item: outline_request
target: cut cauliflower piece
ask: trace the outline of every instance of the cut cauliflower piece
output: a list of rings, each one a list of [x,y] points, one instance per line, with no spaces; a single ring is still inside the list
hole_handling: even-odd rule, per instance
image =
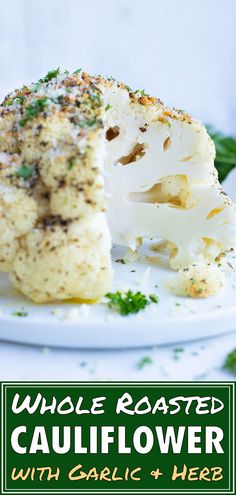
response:
[[[205,128],[183,111],[169,109],[159,100],[139,91],[133,92],[126,86],[110,78],[92,77],[84,72],[76,71],[73,75],[51,71],[46,77],[7,96],[0,108],[0,240],[0,268],[8,271],[15,287],[34,301],[43,302],[73,298],[92,300],[102,297],[111,287],[111,234],[113,242],[135,250],[145,238],[166,241],[169,250],[171,267],[177,270],[190,266],[207,266],[236,245],[236,208],[221,189],[214,166],[215,148]],[[13,215],[10,205],[4,199],[4,188],[10,189],[17,212]],[[201,292],[208,296],[208,289]]]
[[[116,129],[116,134],[108,134],[106,167],[108,199],[108,218],[113,240],[116,243],[127,246],[135,250],[140,238],[162,239],[168,242],[171,266],[176,270],[193,263],[214,262],[217,256],[236,245],[236,208],[222,190],[217,178],[217,172],[214,167],[215,149],[213,143],[204,127],[184,112],[168,109],[159,102],[154,103],[149,97],[137,99],[122,88],[113,87],[112,97],[107,90],[104,97],[112,106],[107,118],[109,129]]]
[[[205,298],[213,295],[216,293],[224,286],[225,280],[224,274],[222,273],[216,265],[208,265],[203,263],[201,264],[194,264],[180,270],[177,275],[168,281],[167,286],[169,288],[177,295],[182,296],[189,296],[195,298]]]

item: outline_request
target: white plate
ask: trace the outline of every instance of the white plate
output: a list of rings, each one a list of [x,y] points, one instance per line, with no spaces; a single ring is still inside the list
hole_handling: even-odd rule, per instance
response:
[[[14,293],[6,275],[0,273],[0,338],[5,340],[47,346],[55,346],[85,348],[116,348],[139,347],[162,344],[177,343],[214,336],[236,330],[236,273],[234,272],[228,277],[226,287],[216,296],[203,300],[193,300],[172,295],[165,287],[166,279],[172,275],[164,255],[150,250],[152,243],[147,243],[142,252],[142,256],[139,261],[125,264],[114,262],[124,256],[124,250],[117,247],[113,249],[115,277],[113,290],[124,289],[140,290],[146,293],[156,293],[159,298],[159,304],[152,304],[138,314],[125,317],[114,314],[105,304],[87,305],[66,304],[34,305],[29,303],[22,297]],[[235,199],[236,168],[225,181],[225,189]],[[25,318],[13,315],[22,308],[29,314]]]
[[[89,348],[113,348],[136,347],[187,341],[229,332],[236,329],[236,307],[235,303],[236,289],[236,273],[232,274],[227,280],[227,285],[218,295],[204,300],[194,300],[187,298],[182,298],[172,295],[165,287],[166,278],[172,276],[172,272],[167,268],[167,263],[164,255],[152,252],[147,243],[140,261],[124,264],[114,262],[115,277],[113,290],[129,288],[135,291],[158,294],[159,304],[152,304],[136,315],[122,317],[112,312],[106,304],[88,305],[64,304],[36,305],[28,303],[24,298],[14,293],[5,274],[0,274],[0,338],[12,341],[49,346],[55,346]],[[122,258],[124,251],[120,248],[113,248],[113,259]],[[25,317],[15,316],[14,313],[22,309],[29,314]],[[148,263],[147,255],[152,256],[152,265]]]

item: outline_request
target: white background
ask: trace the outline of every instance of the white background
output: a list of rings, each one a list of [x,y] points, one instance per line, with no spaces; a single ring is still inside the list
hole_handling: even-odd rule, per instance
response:
[[[81,67],[91,72],[112,75],[120,80],[125,80],[132,88],[142,88],[179,108],[183,108],[203,120],[213,122],[222,129],[236,131],[236,105],[235,90],[236,68],[236,0],[38,0],[0,0],[0,96],[19,85],[38,79],[49,70],[58,66],[72,70]]]
[[[100,73],[113,76],[135,88],[143,88],[167,102],[188,111],[205,122],[210,122],[226,132],[236,133],[236,100],[235,96],[236,56],[236,0],[38,0],[0,0],[0,97],[21,84],[37,80],[49,70],[58,66],[72,70],[82,67],[92,73]],[[107,352],[53,351],[0,343],[0,379],[6,379],[125,379],[196,379],[200,377],[208,379],[229,378],[221,369],[226,354],[235,344],[235,334],[203,343],[186,345],[179,360],[174,359],[173,347],[141,351]],[[154,363],[139,371],[136,365],[144,355],[151,355]]]

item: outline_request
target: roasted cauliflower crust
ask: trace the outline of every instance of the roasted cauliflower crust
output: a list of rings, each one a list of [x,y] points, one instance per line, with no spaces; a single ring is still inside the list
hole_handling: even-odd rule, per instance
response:
[[[7,97],[0,108],[0,269],[9,272],[13,285],[34,302],[45,302],[73,298],[93,300],[102,296],[110,289],[111,279],[110,238],[105,216],[106,205],[102,170],[105,150],[105,132],[102,120],[103,109],[100,89],[86,76],[61,74],[51,81],[21,88]]]
[[[167,285],[176,295],[185,296],[189,296],[195,298],[205,298],[213,295],[216,293],[224,286],[225,278],[223,274],[217,266],[211,265],[207,265],[203,263],[198,265],[191,265],[183,269],[179,270],[178,274],[169,281]]]
[[[12,282],[21,291],[34,301],[45,302],[76,297],[82,300],[99,298],[109,290],[111,279],[111,267],[109,230],[114,242],[135,250],[143,238],[163,239],[167,242],[172,268],[179,270],[194,266],[207,266],[236,244],[236,208],[221,189],[214,166],[215,148],[205,128],[184,111],[168,108],[160,100],[146,95],[144,91],[135,91],[111,78],[93,77],[78,71],[72,75],[56,73],[7,96],[0,108],[0,268],[9,271]],[[194,297],[205,297],[212,292],[211,284],[200,282],[205,278],[201,270],[201,279],[195,289],[185,278],[183,291]],[[108,228],[105,216],[107,206]],[[222,285],[216,281],[216,288]]]
[[[40,303],[76,298],[86,300],[96,300],[109,290],[111,282],[110,257],[108,246],[110,247],[110,237],[104,216],[98,213],[93,218],[70,222],[62,221],[60,225],[43,224],[34,229],[20,240],[20,246],[15,257],[10,275],[13,285],[35,302]]]

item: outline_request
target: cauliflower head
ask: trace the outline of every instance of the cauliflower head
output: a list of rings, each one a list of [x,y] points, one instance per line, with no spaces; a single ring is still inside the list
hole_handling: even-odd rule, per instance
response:
[[[214,265],[215,261],[236,245],[236,209],[219,184],[214,164],[215,148],[205,128],[182,110],[170,109],[159,100],[139,90],[133,92],[129,87],[110,78],[94,77],[78,70],[73,74],[56,70],[50,72],[43,78],[8,95],[0,107],[0,270],[8,272],[14,286],[34,302],[48,302],[67,299],[97,300],[110,290],[112,278],[111,259],[111,241],[135,250],[145,238],[163,240],[167,245],[171,267],[178,271],[177,280],[178,290],[193,297],[206,297],[223,286],[219,268]]]

